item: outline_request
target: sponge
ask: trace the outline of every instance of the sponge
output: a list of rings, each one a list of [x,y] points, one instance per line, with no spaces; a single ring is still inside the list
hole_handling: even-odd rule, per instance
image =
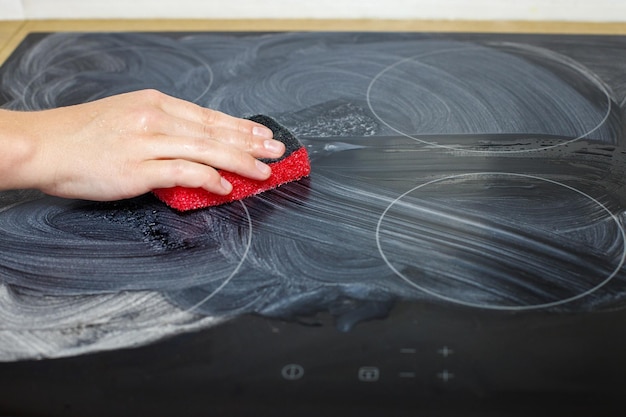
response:
[[[165,188],[153,190],[154,195],[169,206],[180,211],[185,211],[219,205],[238,200],[275,188],[285,183],[298,180],[309,175],[311,169],[308,154],[300,141],[288,130],[270,117],[262,115],[257,115],[248,118],[251,120],[264,125],[272,130],[275,139],[284,143],[286,150],[282,157],[275,159],[260,159],[271,167],[272,172],[269,178],[262,181],[250,179],[224,170],[219,170],[220,174],[234,186],[229,195],[220,195],[212,193],[200,188],[189,188],[181,187]]]

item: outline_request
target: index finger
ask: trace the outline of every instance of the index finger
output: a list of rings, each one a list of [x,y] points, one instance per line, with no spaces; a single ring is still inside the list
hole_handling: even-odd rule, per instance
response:
[[[171,115],[186,120],[198,123],[207,126],[212,126],[235,130],[239,132],[269,139],[273,139],[273,133],[270,129],[263,125],[249,120],[228,115],[222,112],[202,107],[196,104],[169,96],[165,96],[161,103],[162,110]]]

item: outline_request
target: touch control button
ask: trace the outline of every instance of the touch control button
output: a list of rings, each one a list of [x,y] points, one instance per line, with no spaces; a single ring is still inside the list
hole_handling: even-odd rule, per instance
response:
[[[437,376],[439,379],[445,383],[447,383],[456,376],[445,368],[443,371],[438,373]]]
[[[379,368],[372,366],[365,366],[358,369],[358,377],[360,381],[367,382],[375,382],[379,380],[380,376],[380,372]]]
[[[451,349],[447,346],[443,346],[443,347],[437,350],[437,353],[445,358],[446,358],[454,354],[454,350]]]
[[[304,369],[301,365],[295,364],[289,364],[282,367],[281,374],[284,379],[292,381],[301,379],[304,375]]]

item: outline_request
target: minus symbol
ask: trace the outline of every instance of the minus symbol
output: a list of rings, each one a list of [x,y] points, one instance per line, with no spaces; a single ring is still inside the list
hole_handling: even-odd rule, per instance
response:
[[[416,349],[414,348],[401,348],[400,351],[400,353],[407,354],[414,354],[416,353]]]
[[[400,372],[399,375],[400,378],[414,378],[416,377],[416,373],[414,372]]]

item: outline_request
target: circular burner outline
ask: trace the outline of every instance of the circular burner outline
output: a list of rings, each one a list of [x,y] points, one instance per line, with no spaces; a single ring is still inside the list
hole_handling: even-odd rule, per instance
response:
[[[369,109],[379,121],[400,135],[424,144],[455,151],[461,151],[474,153],[489,154],[532,152],[550,149],[565,145],[579,140],[591,134],[604,125],[610,116],[612,109],[612,104],[610,95],[607,89],[594,73],[576,61],[566,57],[553,51],[548,51],[542,48],[529,46],[522,48],[518,44],[509,43],[505,46],[514,46],[520,49],[525,49],[544,56],[549,52],[553,55],[549,59],[560,63],[572,68],[597,87],[605,96],[607,100],[607,109],[606,113],[600,122],[590,130],[572,139],[556,144],[537,148],[518,150],[493,150],[471,149],[463,148],[462,145],[443,145],[421,139],[416,135],[412,135],[404,132],[392,126],[379,115],[375,110],[371,100],[371,90],[373,85],[387,72],[407,62],[412,62],[418,65],[426,66],[417,59],[427,57],[462,51],[480,50],[484,50],[486,47],[479,47],[451,48],[415,55],[401,60],[387,67],[373,77],[367,88],[366,95],[366,99]],[[558,56],[559,60],[554,59],[554,55]]]
[[[519,311],[540,309],[553,307],[564,304],[583,298],[604,286],[614,278],[623,266],[626,260],[626,233],[619,220],[608,208],[599,201],[586,193],[568,185],[560,182],[537,176],[525,174],[502,172],[478,172],[476,173],[459,174],[436,179],[417,186],[402,194],[391,202],[383,212],[377,223],[375,235],[376,239],[376,243],[380,254],[387,266],[399,277],[410,285],[417,289],[435,297],[446,301],[466,306],[494,310]],[[477,176],[488,175],[493,176],[497,175],[527,178],[545,182],[564,187],[579,194],[595,203],[599,206],[610,216],[617,226],[621,236],[623,249],[621,258],[618,264],[608,277],[595,286],[577,295],[564,299],[547,303],[522,306],[505,306],[474,303],[461,300],[443,295],[423,287],[417,284],[405,276],[393,266],[386,256],[380,242],[380,231],[383,220],[390,209],[399,201],[407,195],[416,190],[438,182],[454,179]]]
[[[181,311],[181,313],[191,313],[212,298],[227,285],[231,282],[235,275],[236,275],[243,264],[247,257],[251,247],[253,226],[251,216],[248,209],[246,205],[243,201],[239,201],[244,210],[248,221],[248,233],[246,245],[244,252],[239,262],[234,269],[230,274],[215,290],[198,302],[187,309]]]
[[[185,319],[184,314],[194,314],[194,311],[212,298],[227,285],[231,282],[236,275],[247,258],[251,247],[253,232],[253,225],[250,213],[247,207],[243,201],[239,201],[245,212],[248,225],[248,232],[244,252],[236,266],[227,277],[223,279],[222,283],[214,290],[200,301],[185,309],[181,309],[167,318],[166,320],[156,319],[158,323],[163,325],[175,322],[176,320]],[[0,213],[25,203],[36,200],[39,198],[33,200],[19,201],[0,208]],[[148,322],[137,328],[153,327],[153,322]],[[149,290],[140,290],[143,291],[148,291],[159,292],[161,291]]]
[[[114,52],[128,50],[134,51],[143,50],[149,50],[160,51],[163,49],[159,47],[143,46],[120,46],[116,47],[111,47],[100,49],[96,51],[87,52],[75,56],[69,57],[48,67],[43,71],[37,73],[26,85],[20,101],[24,102],[28,92],[31,90],[31,85],[35,83],[37,79],[43,76],[49,71],[66,63],[74,61],[78,59],[99,54],[105,52]],[[184,55],[197,62],[207,71],[210,79],[205,88],[199,95],[189,101],[196,103],[207,94],[212,86],[214,79],[213,71],[209,63],[196,56],[189,54],[185,51]],[[181,52],[177,48],[176,52]]]

